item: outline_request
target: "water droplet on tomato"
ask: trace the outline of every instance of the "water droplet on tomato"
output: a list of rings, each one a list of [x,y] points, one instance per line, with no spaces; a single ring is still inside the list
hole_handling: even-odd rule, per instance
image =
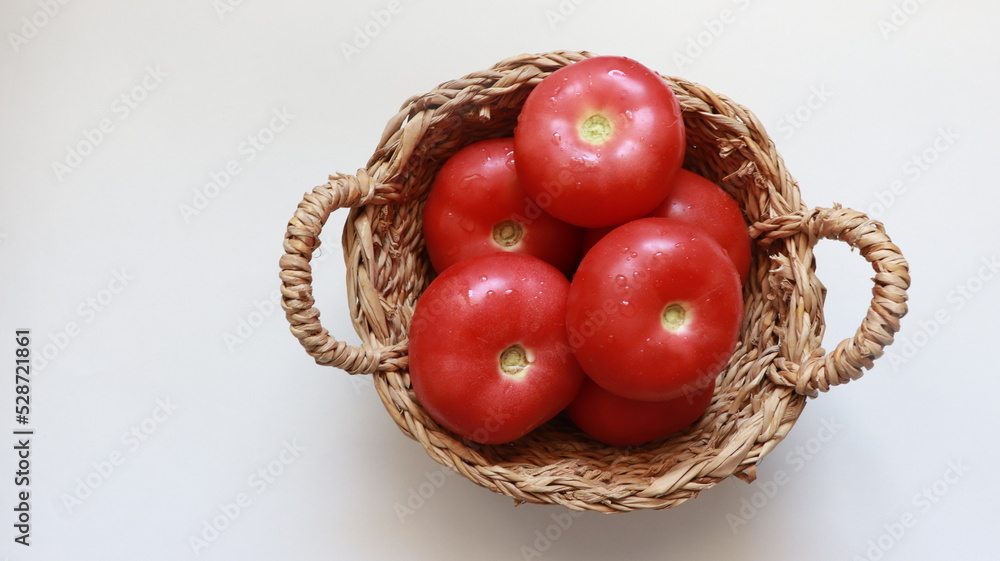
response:
[[[557,132],[552,134],[552,141],[554,145],[559,146],[561,145],[561,135]]]
[[[483,275],[480,277],[482,282],[484,282],[488,281],[488,277],[485,275]]]
[[[459,220],[459,224],[461,228],[468,232],[472,232],[475,228],[475,223],[470,217],[464,217]]]
[[[477,174],[472,174],[463,178],[463,183],[467,183],[476,181],[480,181],[484,179],[483,175]]]
[[[636,313],[636,307],[628,301],[622,301],[621,300],[619,310],[623,317],[633,317]]]
[[[617,286],[623,287],[623,288],[628,286],[628,282],[627,278],[623,275],[617,275],[615,278],[615,282]]]
[[[614,78],[622,78],[626,77],[626,74],[621,70],[617,69],[613,69],[613,70],[608,71],[608,75]]]

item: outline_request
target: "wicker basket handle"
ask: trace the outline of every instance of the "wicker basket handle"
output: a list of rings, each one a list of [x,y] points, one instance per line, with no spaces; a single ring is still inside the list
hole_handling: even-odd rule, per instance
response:
[[[778,381],[795,388],[798,393],[815,397],[818,392],[860,377],[863,373],[862,368],[871,368],[874,360],[882,356],[885,347],[892,343],[894,334],[899,330],[901,317],[907,312],[907,289],[910,284],[908,265],[899,248],[893,244],[885,232],[882,224],[855,210],[838,207],[818,208],[777,217],[755,224],[750,229],[751,235],[763,242],[803,234],[807,236],[811,246],[821,239],[833,239],[840,240],[857,249],[875,270],[873,297],[864,320],[852,338],[841,341],[832,352],[810,357],[797,364],[786,361],[777,365],[783,372],[778,372]]]
[[[382,346],[378,347],[367,344],[352,346],[336,339],[321,325],[312,292],[312,272],[310,261],[315,250],[319,247],[322,228],[332,212],[339,208],[356,207],[371,203],[380,204],[393,200],[395,193],[392,188],[373,179],[366,170],[360,169],[355,176],[339,174],[330,176],[326,184],[318,186],[304,196],[288,224],[283,245],[285,253],[279,261],[282,299],[282,305],[292,333],[318,364],[338,367],[352,374],[400,370],[405,345]]]

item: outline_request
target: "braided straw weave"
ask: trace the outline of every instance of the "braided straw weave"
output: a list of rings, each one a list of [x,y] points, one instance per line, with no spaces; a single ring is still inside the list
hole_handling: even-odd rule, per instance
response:
[[[304,196],[288,226],[280,265],[284,308],[293,333],[318,363],[338,367],[350,373],[373,375],[377,392],[393,420],[433,458],[477,484],[520,502],[563,505],[571,509],[613,512],[673,507],[731,476],[752,482],[758,464],[786,435],[800,415],[808,397],[861,376],[891,341],[907,308],[908,264],[877,222],[856,211],[840,207],[808,209],[802,202],[798,188],[757,118],[745,108],[695,83],[664,77],[680,100],[689,142],[685,167],[718,183],[739,202],[750,225],[754,256],[745,289],[745,317],[739,342],[726,369],[719,374],[714,398],[706,414],[688,430],[648,444],[627,448],[607,446],[586,437],[561,416],[512,444],[487,446],[461,440],[436,424],[415,399],[407,371],[407,334],[416,301],[433,276],[421,236],[421,208],[434,175],[444,161],[462,147],[478,140],[512,135],[518,111],[530,90],[550,72],[591,55],[583,51],[515,56],[408,100],[389,122],[369,164],[354,175],[336,175]],[[822,238],[842,240],[859,251],[876,272],[870,306],[856,334],[826,353],[821,347],[825,289],[816,276],[812,248]],[[352,320],[363,345],[356,347],[335,339],[321,324],[312,294],[310,258],[319,245],[320,232],[332,210],[350,207],[343,237]]]

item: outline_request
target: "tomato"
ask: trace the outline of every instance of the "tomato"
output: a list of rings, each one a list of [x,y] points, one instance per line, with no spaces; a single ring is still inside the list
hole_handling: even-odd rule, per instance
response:
[[[458,261],[472,256],[499,251],[532,254],[552,264],[568,275],[572,272],[579,260],[581,252],[582,229],[558,220],[540,209],[521,187],[516,174],[512,138],[479,141],[462,149],[446,161],[435,177],[423,211],[423,234],[432,266],[439,272]]]
[[[743,303],[739,275],[721,246],[700,229],[670,218],[642,218],[616,228],[595,244],[583,258],[573,278],[568,297],[567,327],[575,355],[586,373],[600,386],[621,396],[643,401],[661,401],[674,398],[716,376],[728,362],[739,336]]]
[[[567,410],[568,416],[579,428],[592,437],[607,444],[622,446],[642,444],[671,434],[689,426],[702,416],[710,404],[714,393],[715,380],[711,379],[703,388],[696,388],[678,397],[665,401],[638,401],[619,396],[604,389],[588,378]]]
[[[557,70],[542,80],[527,97],[520,112],[514,135],[517,172],[526,191],[546,211],[565,222],[586,227],[600,227],[618,224],[647,215],[667,194],[670,182],[682,163],[685,151],[685,131],[679,104],[671,89],[661,77],[636,61],[624,57],[603,56],[585,59]]]
[[[738,203],[721,188],[710,180],[687,170],[680,169],[674,179],[669,194],[648,216],[672,218],[694,225],[702,229],[720,244],[732,261],[740,276],[741,282],[745,282],[749,269],[751,257],[751,245],[746,223]],[[614,227],[590,229],[585,232],[583,240],[584,252]]]
[[[449,267],[433,280],[417,301],[409,333],[409,375],[417,399],[434,420],[458,435],[479,443],[496,444],[513,441],[548,421],[568,405],[585,378],[568,345],[565,323],[569,281],[560,271],[535,256],[500,252],[468,258]]]

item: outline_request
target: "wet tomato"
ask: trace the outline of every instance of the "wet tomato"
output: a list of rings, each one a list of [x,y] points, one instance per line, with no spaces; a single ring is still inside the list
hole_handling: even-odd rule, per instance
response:
[[[668,195],[647,217],[673,218],[701,228],[720,244],[732,261],[740,276],[741,282],[745,282],[749,269],[751,257],[751,246],[746,223],[738,203],[720,187],[706,178],[682,168],[675,177]],[[587,229],[584,235],[583,247],[585,251],[614,227],[608,227],[597,229]]]
[[[612,393],[640,401],[661,401],[674,398],[713,379],[729,361],[739,336],[743,305],[740,278],[732,262],[718,243],[698,228],[670,218],[642,218],[616,228],[595,244],[582,260],[574,276],[568,296],[567,323],[570,343],[580,364],[592,380]]]
[[[647,215],[667,194],[670,182],[682,163],[685,151],[685,131],[678,100],[666,82],[652,70],[626,57],[603,56],[585,59],[557,70],[540,82],[525,100],[514,133],[517,172],[527,193],[549,213],[565,222],[586,227],[600,227],[618,224]]]
[[[639,445],[672,434],[689,426],[702,416],[710,404],[714,392],[715,380],[711,378],[702,388],[694,388],[678,397],[665,401],[638,401],[619,396],[604,389],[589,379],[584,382],[576,397],[567,409],[568,416],[582,430],[595,439],[610,445]]]
[[[558,220],[542,210],[522,189],[515,168],[512,138],[503,138],[477,142],[460,150],[446,161],[435,177],[424,208],[422,217],[424,238],[432,266],[438,273],[462,259],[486,253],[502,251],[535,255],[569,275],[578,263],[581,252],[582,229]]]
[[[565,323],[569,280],[554,267],[533,256],[514,253],[492,253],[464,259],[446,269],[431,282],[418,301],[411,323],[409,338],[410,379],[418,401],[437,422],[461,436],[482,444],[507,443],[528,433],[561,412],[575,396],[584,376],[568,345]]]

